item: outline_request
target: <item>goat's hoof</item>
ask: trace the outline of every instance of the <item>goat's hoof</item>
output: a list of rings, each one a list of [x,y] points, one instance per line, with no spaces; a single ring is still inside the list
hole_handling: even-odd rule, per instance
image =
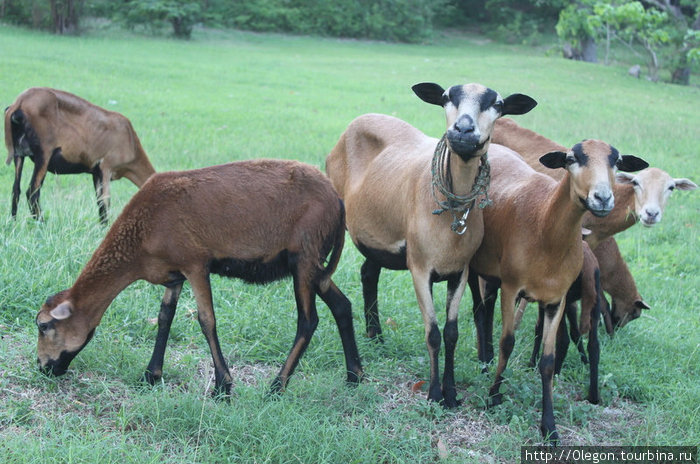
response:
[[[211,394],[212,398],[218,401],[226,401],[226,402],[230,401],[232,385],[231,383],[225,383],[221,385],[216,385],[213,389]]]
[[[444,408],[447,409],[454,409],[460,406],[461,406],[462,402],[461,400],[457,400],[456,398],[452,398],[444,397],[443,402],[441,403]]]
[[[442,395],[442,392],[439,386],[431,388],[430,387],[428,394],[428,398],[427,396],[428,401],[433,401],[439,404],[441,404],[445,401]]]
[[[278,375],[273,381],[266,395],[266,399],[275,399],[279,398],[284,390],[284,387],[282,381]]]
[[[364,377],[364,374],[361,370],[359,373],[355,372],[349,371],[347,375],[346,383],[350,386],[355,387],[359,385],[362,381]]]
[[[142,381],[147,383],[152,386],[153,386],[162,378],[162,374],[155,374],[147,370],[146,370],[143,375],[141,379]]]
[[[547,446],[551,447],[555,447],[559,446],[559,441],[560,441],[558,433],[555,428],[554,430],[547,432],[543,431],[542,429],[542,433],[544,437],[544,445]]]
[[[497,394],[490,396],[487,404],[487,408],[489,409],[499,405],[502,404],[503,400],[503,394],[501,393],[497,393]]]
[[[588,402],[592,404],[597,405],[600,403],[600,398],[597,396],[593,397],[590,395],[588,395],[587,400]]]

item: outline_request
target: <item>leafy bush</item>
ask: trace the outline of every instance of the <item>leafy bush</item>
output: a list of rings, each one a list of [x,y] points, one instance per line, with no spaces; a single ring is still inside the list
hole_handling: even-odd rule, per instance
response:
[[[272,31],[340,37],[364,38],[415,43],[429,38],[432,33],[432,19],[436,10],[446,2],[439,0],[351,0],[344,2],[330,2],[323,0],[259,0],[254,2],[223,2],[210,8],[210,11],[217,11],[225,25],[255,31]]]
[[[201,6],[197,1],[177,0],[132,0],[124,5],[122,9],[122,17],[125,24],[129,27],[144,26],[151,30],[156,30],[169,23],[173,28],[174,37],[189,39],[194,25],[201,19]]]

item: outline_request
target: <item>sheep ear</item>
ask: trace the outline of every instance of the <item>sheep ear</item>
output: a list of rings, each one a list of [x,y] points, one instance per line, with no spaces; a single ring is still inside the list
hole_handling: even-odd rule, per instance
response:
[[[513,94],[503,99],[503,106],[502,115],[519,115],[527,113],[535,107],[538,103],[532,98],[523,94]]]
[[[444,90],[439,84],[433,83],[418,83],[411,87],[414,93],[425,102],[439,106],[443,107],[443,98]]]
[[[693,190],[697,189],[697,185],[688,179],[686,178],[676,178],[675,180],[674,178],[675,186],[676,188],[680,190]]]
[[[58,320],[62,320],[66,319],[72,315],[73,308],[71,303],[68,301],[64,301],[57,306],[48,313],[55,319]]]
[[[616,177],[616,181],[621,184],[631,184],[636,176],[635,175],[624,172],[617,172],[615,176]]]
[[[540,163],[541,163],[546,167],[553,169],[563,168],[566,167],[566,163],[567,153],[559,151],[554,151],[546,154],[539,158]]]
[[[646,169],[649,165],[647,162],[640,158],[633,155],[622,155],[619,159],[616,164],[617,168],[621,171],[632,172],[641,170]]]
[[[650,310],[651,308],[647,303],[642,300],[636,300],[634,304],[636,308]]]

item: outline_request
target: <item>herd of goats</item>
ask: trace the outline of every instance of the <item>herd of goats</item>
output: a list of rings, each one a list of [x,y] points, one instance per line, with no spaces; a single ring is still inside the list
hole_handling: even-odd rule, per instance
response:
[[[430,82],[412,86],[419,99],[444,108],[448,129],[439,141],[399,119],[382,114],[365,114],[352,121],[326,159],[326,175],[308,164],[286,160],[256,159],[185,171],[156,173],[131,124],[124,115],[103,109],[77,96],[50,88],[28,88],[5,111],[5,144],[16,171],[12,194],[12,216],[16,215],[24,160],[29,157],[35,164],[26,198],[33,216],[40,219],[40,190],[46,174],[92,173],[101,222],[107,223],[111,180],[126,177],[140,188],[111,226],[72,287],[47,298],[36,317],[38,365],[43,372],[60,376],[92,337],[107,307],[122,290],[138,279],[165,286],[154,350],[143,377],[152,385],[161,378],[167,340],[184,280],[190,282],[198,309],[198,320],[213,356],[216,395],[230,395],[232,379],[218,341],[209,275],[213,273],[262,285],[291,275],[299,319],[293,345],[271,388],[283,391],[317,326],[316,294],[328,305],[339,329],[350,384],[360,382],[364,374],[354,334],[351,303],[331,279],[341,257],[346,230],[365,260],[360,268],[367,336],[382,339],[377,304],[378,282],[382,268],[410,271],[423,320],[430,363],[429,399],[450,408],[458,406],[453,359],[458,338],[458,307],[468,284],[472,295],[480,362],[493,360],[493,317],[497,291],[501,291],[502,330],[494,383],[489,391],[489,407],[501,403],[503,374],[514,345],[514,334],[527,302],[538,302],[539,310],[532,366],[538,358],[542,384],[541,432],[548,444],[558,444],[552,401],[552,381],[561,366],[571,339],[590,368],[589,402],[598,403],[598,325],[602,318],[608,333],[638,317],[649,306],[643,301],[613,236],[639,222],[648,227],[660,221],[671,190],[696,190],[694,182],[672,176],[599,140],[585,140],[568,149],[501,116],[525,114],[538,104],[529,96],[517,93],[505,98],[478,83],[445,88]],[[432,285],[447,281],[446,322],[441,336],[433,300]],[[443,340],[445,357],[442,381],[438,358]],[[587,357],[581,334],[588,333]]]

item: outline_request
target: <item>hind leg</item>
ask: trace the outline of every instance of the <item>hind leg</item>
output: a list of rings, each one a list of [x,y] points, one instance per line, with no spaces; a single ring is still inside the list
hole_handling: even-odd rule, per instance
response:
[[[40,220],[42,217],[40,205],[40,190],[47,172],[47,166],[44,165],[43,158],[36,160],[29,187],[26,193],[31,213],[34,218]]]
[[[17,209],[19,198],[21,191],[20,183],[21,179],[23,166],[24,162],[24,157],[20,156],[14,157],[15,173],[15,178],[12,191],[12,197],[11,214],[13,218],[16,217]]]
[[[304,272],[299,270],[299,267],[293,271],[293,278],[295,297],[297,309],[297,324],[296,335],[291,349],[286,360],[271,386],[271,393],[275,393],[281,391],[285,388],[301,357],[305,351],[318,324],[318,318],[315,301],[315,291],[312,285],[311,272]]]
[[[325,292],[320,290],[317,293],[328,306],[336,322],[339,332],[344,352],[347,374],[347,379],[348,383],[355,384],[359,383],[363,375],[360,358],[355,338],[353,325],[351,303],[332,281],[330,281],[330,286]]]
[[[204,269],[199,269],[192,272],[184,273],[192,288],[197,303],[198,313],[198,320],[202,331],[208,343],[213,360],[215,373],[215,384],[213,396],[226,395],[230,395],[232,383],[232,379],[221,349],[216,329],[216,321],[214,313],[208,270]]]

